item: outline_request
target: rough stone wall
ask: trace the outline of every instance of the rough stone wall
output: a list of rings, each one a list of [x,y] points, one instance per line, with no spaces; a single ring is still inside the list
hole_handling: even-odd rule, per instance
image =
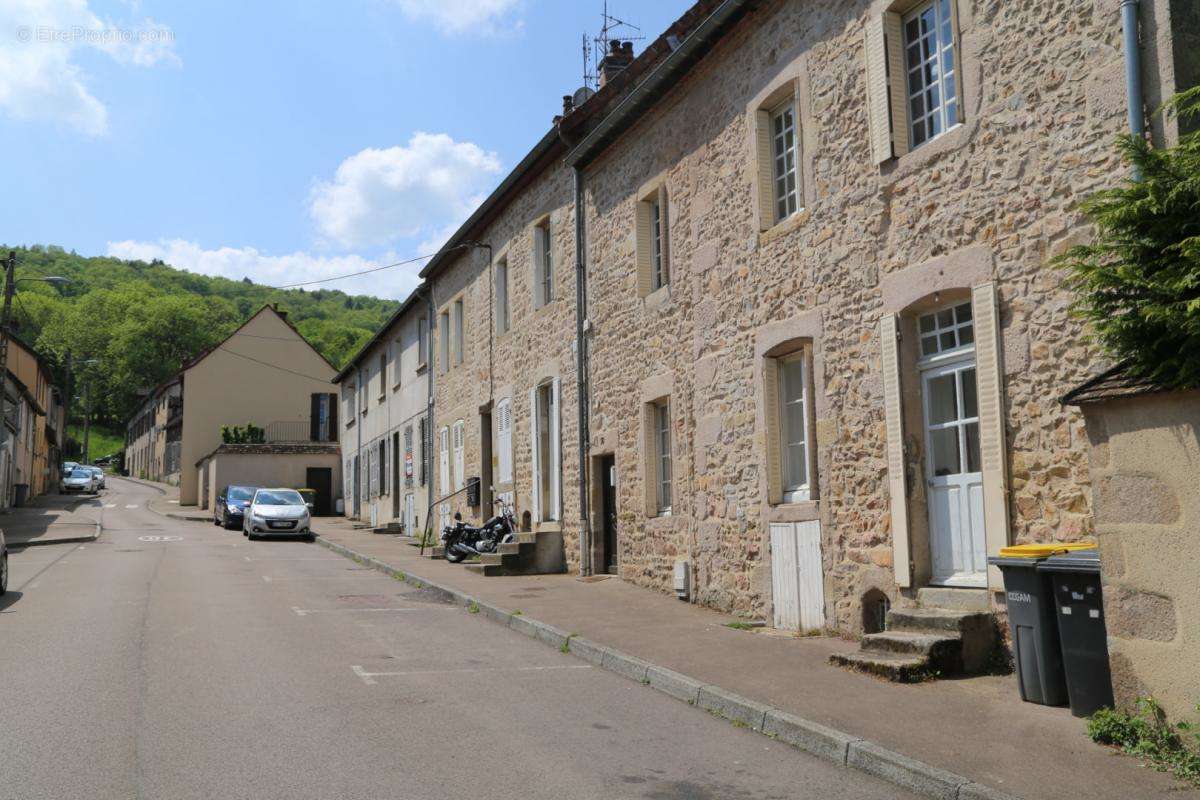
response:
[[[512,200],[475,240],[493,245],[493,260],[508,258],[510,329],[494,336],[494,292],[485,250],[466,250],[432,278],[434,302],[438,315],[458,296],[465,297],[465,343],[463,363],[445,370],[435,363],[434,479],[440,481],[437,430],[462,418],[465,430],[464,464],[467,477],[482,475],[480,409],[488,404],[491,390],[494,404],[506,397],[512,397],[514,493],[517,519],[532,508],[532,464],[530,390],[548,378],[560,378],[560,400],[562,525],[533,526],[551,533],[562,527],[569,570],[578,568],[578,436],[575,350],[575,271],[573,193],[570,171],[558,161]],[[534,307],[532,225],[549,214],[552,239],[553,280],[552,303]],[[451,504],[468,521],[489,515],[489,510],[468,508],[462,495]],[[493,413],[492,474],[499,478],[498,420]],[[433,358],[440,358],[440,331],[435,317]],[[448,493],[438,484],[437,497]],[[497,492],[509,489],[496,483]]]
[[[766,3],[738,25],[673,91],[587,170],[587,197],[593,446],[612,443],[619,473],[620,573],[631,582],[666,590],[675,558],[691,559],[698,602],[748,616],[769,616],[771,598],[767,522],[780,512],[764,502],[763,433],[757,419],[755,336],[768,324],[808,314],[819,315],[821,332],[813,343],[825,380],[815,388],[826,409],[816,422],[820,498],[811,511],[821,520],[829,622],[849,631],[861,627],[859,597],[875,586],[894,599],[880,355],[876,322],[884,306],[883,281],[935,258],[981,247],[1000,296],[1012,535],[1016,541],[1080,538],[1093,532],[1085,438],[1080,414],[1059,406],[1059,398],[1098,365],[1079,324],[1067,314],[1071,296],[1048,260],[1084,234],[1078,205],[1083,196],[1124,174],[1111,146],[1125,119],[1116,2],[1011,3],[959,0],[966,85],[966,123],[881,169],[872,162],[869,145],[863,44],[867,2]],[[796,59],[803,59],[807,89],[802,99],[808,208],[767,233],[757,229],[747,104]],[[675,501],[670,517],[646,518],[642,497],[641,382],[662,372],[671,374]],[[648,176],[663,173],[670,196],[670,295],[638,298],[634,262],[634,197]]]

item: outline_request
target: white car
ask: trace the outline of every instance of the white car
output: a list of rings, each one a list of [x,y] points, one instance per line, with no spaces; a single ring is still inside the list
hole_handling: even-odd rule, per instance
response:
[[[65,494],[74,492],[83,493],[96,493],[98,480],[94,473],[88,467],[77,466],[62,478],[61,485],[61,492]]]
[[[94,466],[85,467],[92,472],[96,479],[96,487],[98,490],[102,490],[106,488],[105,472],[101,468]]]
[[[297,490],[279,488],[281,489],[257,489],[243,515],[243,534],[251,539],[257,539],[262,536],[301,536],[311,541],[315,538],[311,528],[311,508]]]

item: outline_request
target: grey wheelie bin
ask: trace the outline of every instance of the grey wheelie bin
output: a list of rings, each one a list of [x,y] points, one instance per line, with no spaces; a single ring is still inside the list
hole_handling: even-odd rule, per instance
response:
[[[1051,581],[1068,696],[1072,715],[1079,717],[1089,716],[1101,708],[1114,706],[1102,599],[1099,554],[1097,549],[1086,549],[1049,557],[1037,567],[1038,573],[1049,576]]]
[[[1049,573],[1039,572],[1038,567],[1046,558],[1080,546],[1051,544],[1035,545],[1001,547],[1000,556],[988,557],[988,562],[998,567],[1003,574],[1012,646],[1021,699],[1025,701],[1054,706],[1067,705],[1068,697]]]

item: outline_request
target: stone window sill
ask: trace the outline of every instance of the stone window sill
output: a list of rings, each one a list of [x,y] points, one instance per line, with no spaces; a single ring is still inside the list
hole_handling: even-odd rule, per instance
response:
[[[960,149],[969,142],[978,124],[960,123],[942,134],[900,157],[894,158],[881,166],[881,186],[887,186],[927,166],[933,161],[946,154]]]
[[[669,308],[671,303],[670,284],[668,283],[647,295],[643,298],[644,308],[648,311],[663,311]]]
[[[808,221],[811,217],[811,211],[807,208],[799,210],[785,219],[778,222],[771,227],[759,233],[759,246],[765,245],[796,230]]]
[[[797,522],[810,521],[819,519],[819,501],[811,500],[792,503],[784,503],[767,506],[765,517],[767,522]]]
[[[562,533],[562,525],[561,521],[545,521],[535,523],[533,533]]]

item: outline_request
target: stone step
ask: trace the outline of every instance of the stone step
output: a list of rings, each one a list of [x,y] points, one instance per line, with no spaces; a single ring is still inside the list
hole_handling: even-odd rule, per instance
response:
[[[440,559],[444,558],[444,547],[440,545],[436,545],[426,549],[425,554],[426,557],[432,559]]]
[[[919,607],[936,608],[954,611],[979,612],[991,611],[987,589],[960,588],[954,587],[925,587],[918,590],[917,595],[917,603]]]
[[[914,655],[931,656],[936,653],[948,650],[956,650],[961,648],[961,636],[957,633],[937,634],[903,631],[887,631],[864,635],[861,641],[861,649],[866,652],[899,653]]]
[[[924,681],[933,677],[929,659],[921,655],[856,651],[858,652],[832,654],[829,658],[830,663],[875,675],[900,683],[911,683]]]
[[[891,608],[887,615],[887,629],[891,631],[940,632],[961,632],[982,627],[991,627],[991,615],[986,613],[958,611],[939,608],[917,607],[915,608]]]
[[[466,570],[475,573],[486,576],[497,576],[506,574],[503,565],[478,562],[473,563],[469,563],[465,565]]]

